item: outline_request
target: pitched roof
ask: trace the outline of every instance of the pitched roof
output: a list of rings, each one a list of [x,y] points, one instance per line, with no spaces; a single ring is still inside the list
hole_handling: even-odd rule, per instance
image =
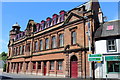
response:
[[[116,20],[112,21],[106,22],[99,27],[96,31],[95,34],[95,38],[107,37],[112,36],[116,36],[120,35],[120,20]]]

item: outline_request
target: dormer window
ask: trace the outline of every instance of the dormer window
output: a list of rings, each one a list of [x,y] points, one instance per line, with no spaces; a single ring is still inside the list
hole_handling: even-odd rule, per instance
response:
[[[20,37],[18,33],[18,35],[18,40]]]
[[[42,27],[40,23],[39,25],[39,31],[43,30],[42,29]]]
[[[23,36],[25,36],[25,30],[23,33]]]
[[[49,16],[46,20],[46,28],[50,27],[51,19]]]
[[[16,35],[16,41],[18,39],[18,35]]]
[[[23,37],[23,32],[21,32],[21,37]]]
[[[19,37],[21,37],[21,33],[20,32]]]
[[[52,19],[52,23],[54,26],[57,22],[58,15],[56,14],[54,14]]]
[[[36,25],[36,30],[37,28],[36,32],[40,31],[39,30],[40,24],[38,22]]]
[[[41,29],[44,30],[45,28],[45,21],[43,19],[41,22]]]
[[[65,11],[60,11],[60,15],[59,18],[60,16],[59,20],[60,22],[64,21],[65,17],[64,14],[65,16]]]

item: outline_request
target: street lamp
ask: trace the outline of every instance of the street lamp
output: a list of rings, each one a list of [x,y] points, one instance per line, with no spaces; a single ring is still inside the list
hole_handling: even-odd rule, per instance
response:
[[[90,21],[88,17],[86,16],[83,17],[85,18],[83,19],[88,20],[88,26],[87,24],[88,30],[86,33],[88,37],[89,50],[89,54],[91,54],[91,43],[90,39],[91,41],[90,35],[91,37],[90,32],[91,32],[90,27]],[[92,63],[90,61],[89,65],[90,73],[90,79],[92,79]]]

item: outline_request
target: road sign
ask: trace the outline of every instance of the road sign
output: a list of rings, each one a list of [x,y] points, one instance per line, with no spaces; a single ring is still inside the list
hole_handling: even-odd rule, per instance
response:
[[[102,54],[88,54],[88,61],[102,61]]]

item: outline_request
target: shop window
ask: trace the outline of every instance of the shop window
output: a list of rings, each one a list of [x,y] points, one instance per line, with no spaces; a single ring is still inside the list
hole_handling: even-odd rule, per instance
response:
[[[50,64],[50,70],[54,70],[54,61],[51,61]]]
[[[72,42],[72,45],[76,44],[76,32],[74,31],[73,30],[71,38]]]
[[[108,61],[107,64],[107,70],[108,74],[110,72],[120,72],[120,62],[118,61]]]
[[[40,50],[43,50],[43,43],[41,39],[40,42]]]
[[[58,61],[58,70],[62,70],[63,65],[62,67],[62,61]]]
[[[64,36],[65,35],[61,34],[59,36],[59,45],[60,47],[64,46]]]
[[[46,38],[45,43],[45,48],[48,49],[49,49],[49,40],[50,39]]]
[[[114,51],[116,51],[116,40],[107,40],[107,49],[109,52]]]
[[[38,69],[41,69],[41,62],[38,62]]]
[[[52,38],[52,48],[56,48],[56,37],[54,35]]]

